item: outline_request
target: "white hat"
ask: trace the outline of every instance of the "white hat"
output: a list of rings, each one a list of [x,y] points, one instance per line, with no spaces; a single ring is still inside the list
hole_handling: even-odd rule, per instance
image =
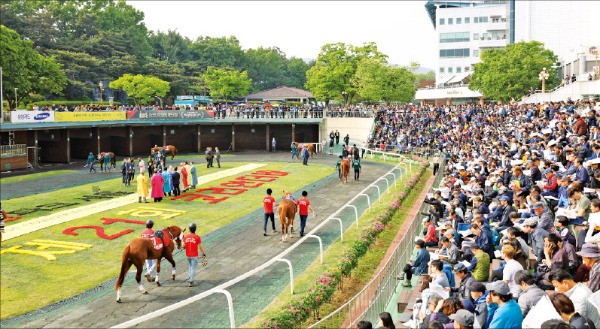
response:
[[[548,144],[548,146],[552,146],[557,144],[556,140],[551,140]]]

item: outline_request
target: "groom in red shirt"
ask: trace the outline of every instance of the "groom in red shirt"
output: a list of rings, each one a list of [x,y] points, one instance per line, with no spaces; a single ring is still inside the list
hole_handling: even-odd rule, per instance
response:
[[[195,234],[197,227],[195,223],[189,224],[190,233],[184,236],[183,240],[185,244],[186,254],[188,258],[189,266],[189,287],[195,286],[194,279],[196,267],[198,260],[198,248],[202,252],[202,256],[206,257],[204,249],[202,245],[200,236]]]

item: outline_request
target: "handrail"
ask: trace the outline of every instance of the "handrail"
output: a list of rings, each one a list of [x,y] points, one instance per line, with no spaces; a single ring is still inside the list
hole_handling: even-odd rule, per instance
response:
[[[282,252],[263,264],[239,276],[206,291],[165,307],[114,326],[111,328],[128,328],[158,317],[205,298],[217,292],[225,289],[250,277],[267,268],[290,253],[299,246],[306,240],[316,233],[320,229],[330,221],[328,220],[336,216],[348,207],[354,207],[356,212],[356,207],[350,204],[358,198],[370,188],[371,184],[362,190],[345,204],[315,227],[303,237],[294,244]],[[385,174],[386,175],[397,170],[403,169],[397,165]]]
[[[357,322],[363,319],[364,315],[374,307],[381,306],[376,297],[372,297],[372,299],[367,301],[367,307],[359,314],[353,313],[354,303],[357,300],[359,307],[363,305],[359,299],[370,290],[376,290],[378,295],[387,294],[387,299],[391,299],[393,292],[389,290],[383,291],[387,282],[391,279],[396,277],[395,272],[399,271],[405,262],[408,255],[411,251],[415,233],[421,224],[417,219],[424,207],[428,207],[424,202],[420,209],[413,217],[406,234],[402,238],[391,256],[385,263],[379,272],[355,295],[349,300],[338,308],[308,328],[318,327],[326,321],[330,319],[334,316],[343,312],[347,309],[346,318],[350,323],[343,323],[341,327],[354,327]],[[434,181],[434,186],[439,183],[443,174],[443,170],[439,170]],[[440,168],[444,168],[446,160],[445,157],[440,156],[439,162]],[[374,313],[378,314],[385,309],[385,305],[389,304],[389,300],[385,300],[382,309],[381,307]],[[384,288],[378,285],[383,282]],[[384,282],[386,276],[388,280]]]

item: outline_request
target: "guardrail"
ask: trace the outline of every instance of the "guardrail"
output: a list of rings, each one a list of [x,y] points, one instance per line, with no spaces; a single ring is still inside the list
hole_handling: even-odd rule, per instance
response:
[[[16,144],[12,145],[1,145],[0,148],[0,156],[5,157],[7,157],[19,155],[27,155],[27,145],[25,144]]]
[[[424,203],[420,207],[418,212],[411,220],[410,226],[391,256],[382,268],[364,288],[347,302],[334,311],[308,328],[329,328],[334,326],[340,328],[354,328],[359,321],[367,320],[377,324],[379,314],[385,310],[395,292],[399,281],[398,277],[407,261],[409,260],[414,246],[414,240],[419,234],[422,229],[422,222],[417,219],[421,212],[426,212],[430,205]],[[443,170],[439,170],[434,181],[433,187],[438,186],[443,176]],[[440,158],[440,168],[444,168],[446,160],[442,155]]]
[[[352,204],[359,198],[363,198],[368,190],[376,186],[377,180],[365,188],[335,212],[324,220],[294,244],[262,265],[222,284],[216,287],[163,308],[114,326],[111,328],[128,328],[158,317],[186,306],[203,299],[216,293],[222,293],[226,295],[229,309],[230,328],[236,328],[235,317],[231,295],[226,289],[233,285],[242,281],[266,269],[277,262],[283,262],[287,263],[290,270],[290,281],[292,293],[293,293],[293,270],[292,263],[285,257],[308,239],[316,239],[319,241],[320,255],[321,263],[323,258],[323,251],[321,239],[316,233],[318,231],[331,220],[336,220],[341,223],[340,237],[343,238],[343,226],[340,219],[337,217],[341,212],[347,208],[353,208],[357,226],[358,224],[359,214],[356,206]],[[396,181],[403,174],[402,169],[399,165],[397,165],[381,177],[393,175]],[[370,209],[371,203],[369,198],[366,212]],[[396,171],[399,171],[399,177],[396,177]]]
[[[325,111],[325,116],[328,117],[352,117],[373,118],[374,114],[373,110],[353,110],[333,109],[329,109]]]

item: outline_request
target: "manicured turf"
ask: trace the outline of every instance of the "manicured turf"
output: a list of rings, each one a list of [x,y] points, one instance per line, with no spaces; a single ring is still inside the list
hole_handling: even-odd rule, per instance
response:
[[[21,175],[9,177],[1,178],[0,180],[0,184],[5,184],[16,183],[29,180],[36,179],[53,177],[71,173],[78,172],[75,170],[57,170],[53,171],[38,173],[33,173],[25,175]]]
[[[228,224],[262,206],[262,197],[267,187],[273,188],[275,198],[285,189],[294,191],[312,182],[320,180],[333,172],[333,168],[319,165],[303,166],[293,163],[272,163],[258,169],[289,172],[289,174],[256,188],[248,188],[246,192],[236,195],[215,195],[215,197],[228,196],[227,200],[213,204],[200,200],[186,201],[180,200],[174,201],[167,198],[161,203],[133,204],[82,218],[22,236],[3,242],[0,273],[2,278],[0,285],[0,293],[2,304],[0,318],[3,319],[25,313],[92,288],[105,281],[118,275],[123,248],[132,239],[139,236],[144,227],[143,223],[149,218],[153,219],[159,228],[170,225],[187,226],[191,221],[198,224],[198,234],[204,235]],[[91,184],[43,194],[3,201],[3,207],[19,208],[54,204],[58,202],[70,202],[83,194],[91,194]],[[35,250],[37,246],[26,246],[37,239],[86,244],[92,247],[76,251],[72,254],[57,254],[55,260],[47,260],[42,256],[11,253],[5,253],[8,248],[20,246],[20,250]],[[93,184],[99,185],[101,190],[124,191],[119,179]],[[215,187],[234,178],[256,171],[256,170],[210,182],[197,188]],[[98,229],[89,228],[76,230],[77,236],[65,235],[63,230],[78,226],[98,226]],[[104,224],[102,218],[115,218],[139,221],[139,224],[120,222]],[[14,222],[22,222],[54,211],[39,211]],[[111,240],[107,240],[97,236],[98,232],[108,235],[124,234]],[[156,211],[162,211],[165,215],[176,214],[173,218],[164,219],[157,215]],[[227,163],[225,168],[238,166],[246,163]],[[205,174],[206,168],[200,169],[200,175]],[[134,186],[127,191],[134,192]]]

